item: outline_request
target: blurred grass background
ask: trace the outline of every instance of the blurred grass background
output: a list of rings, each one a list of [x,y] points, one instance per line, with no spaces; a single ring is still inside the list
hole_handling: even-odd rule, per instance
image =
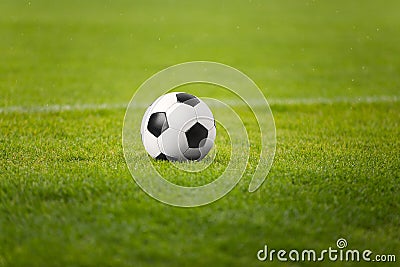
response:
[[[1,1],[0,28],[2,36],[0,66],[2,75],[0,99],[2,106],[59,103],[83,103],[124,102],[131,97],[132,93],[146,78],[165,67],[186,61],[201,60],[215,61],[231,65],[243,71],[255,80],[269,98],[287,97],[319,97],[373,95],[398,95],[399,82],[399,35],[400,21],[398,17],[399,5],[398,1],[385,1],[379,4],[374,1],[285,1],[111,1]]]

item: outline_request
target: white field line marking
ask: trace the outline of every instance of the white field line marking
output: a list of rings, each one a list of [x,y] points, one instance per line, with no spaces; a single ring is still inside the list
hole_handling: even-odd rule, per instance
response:
[[[70,111],[89,111],[125,109],[129,103],[112,104],[108,104],[86,104],[64,105],[27,106],[16,106],[0,107],[0,114],[19,113],[50,113]],[[347,97],[323,98],[309,98],[275,99],[267,100],[271,106],[276,105],[303,105],[326,104],[345,103],[349,104],[366,103],[383,103],[398,102],[400,101],[400,97],[396,96],[371,96],[367,97],[355,97],[351,98]],[[233,106],[242,106],[245,104],[238,100],[228,99],[223,102]],[[251,99],[249,103],[252,107],[255,107],[264,105],[264,101],[259,99]],[[148,105],[141,105],[140,108],[144,108]]]

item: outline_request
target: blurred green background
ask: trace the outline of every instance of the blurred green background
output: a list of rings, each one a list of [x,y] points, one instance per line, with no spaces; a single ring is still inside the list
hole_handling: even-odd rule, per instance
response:
[[[0,98],[1,106],[61,103],[125,103],[140,84],[151,75],[168,66],[187,61],[202,60],[216,61],[233,66],[248,74],[264,91],[268,98],[392,95],[398,94],[400,80],[399,71],[400,20],[398,19],[399,1],[385,1],[381,3],[374,1],[285,1],[2,1],[0,15],[2,40],[0,44],[1,92]]]

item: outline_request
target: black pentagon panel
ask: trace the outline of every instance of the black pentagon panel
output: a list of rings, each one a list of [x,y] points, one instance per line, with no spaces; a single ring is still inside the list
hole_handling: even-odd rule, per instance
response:
[[[197,122],[197,123],[192,126],[185,134],[190,148],[199,148],[200,144],[200,142],[204,139],[208,137],[208,131],[204,126]]]
[[[163,131],[164,132],[169,126],[167,120],[166,114],[163,112],[156,112],[158,113],[154,113],[150,116],[147,127],[148,131],[154,135],[155,137],[159,137]]]
[[[190,94],[184,93],[179,93],[176,95],[178,102],[180,102],[189,105],[193,107],[200,103],[199,99],[198,98]]]
[[[161,153],[154,159],[159,160],[168,160],[165,154]]]

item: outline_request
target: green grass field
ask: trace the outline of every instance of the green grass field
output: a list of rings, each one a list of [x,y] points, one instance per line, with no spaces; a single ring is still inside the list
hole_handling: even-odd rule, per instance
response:
[[[326,266],[397,266],[400,259],[400,32],[400,1],[141,1],[3,1],[0,7],[0,266]],[[277,149],[274,163],[265,183],[254,194],[246,191],[255,167],[254,160],[259,147],[252,142],[251,159],[243,179],[226,197],[209,205],[188,209],[168,206],[149,197],[133,181],[123,157],[121,134],[125,110],[135,90],[151,75],[171,65],[194,60],[215,61],[230,65],[244,72],[256,82],[270,102],[277,129]],[[255,253],[265,245],[278,249],[324,249],[335,246],[339,237],[347,238],[350,249],[370,249],[376,254],[395,254],[397,263],[259,262]],[[178,184],[197,185],[213,180],[229,158],[229,148],[225,141],[227,135],[220,131],[217,137],[218,152],[214,167],[197,180],[173,170],[167,162],[155,162],[156,166]],[[242,118],[253,119],[247,109],[236,107]],[[213,95],[223,98],[225,92],[211,91]],[[256,136],[256,129],[250,127],[249,136]]]

